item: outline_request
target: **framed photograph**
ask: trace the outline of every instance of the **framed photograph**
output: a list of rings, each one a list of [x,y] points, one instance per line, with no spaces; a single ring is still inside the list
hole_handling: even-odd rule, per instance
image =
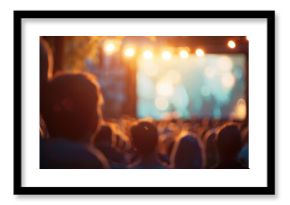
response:
[[[98,195],[111,194],[189,195],[198,194],[275,194],[275,11],[14,11],[14,194],[94,194]]]

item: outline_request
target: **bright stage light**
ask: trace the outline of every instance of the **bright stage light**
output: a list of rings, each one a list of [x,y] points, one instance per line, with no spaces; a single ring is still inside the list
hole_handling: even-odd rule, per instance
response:
[[[234,49],[236,47],[236,43],[232,40],[228,41],[228,44],[227,44],[229,48]]]
[[[134,56],[135,54],[135,49],[133,47],[129,47],[125,49],[124,52],[125,57],[128,57],[129,58]]]
[[[185,50],[180,50],[179,55],[181,58],[185,59],[189,57],[189,55],[188,51],[184,49]]]
[[[116,50],[117,48],[116,44],[112,41],[106,41],[104,44],[104,49],[105,53],[109,55],[113,54]]]
[[[171,51],[163,51],[162,54],[162,58],[165,60],[170,60],[172,56],[173,55],[169,52]]]
[[[143,53],[143,57],[146,59],[152,59],[153,57],[153,52],[150,50],[145,50]]]
[[[197,50],[196,48],[195,54],[199,57],[203,57],[205,55],[204,50],[203,50],[199,48]]]

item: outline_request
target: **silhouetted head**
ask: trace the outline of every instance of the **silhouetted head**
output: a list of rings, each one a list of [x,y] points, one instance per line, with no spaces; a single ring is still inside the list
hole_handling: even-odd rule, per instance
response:
[[[57,137],[68,138],[74,140],[82,140],[91,136],[96,129],[101,115],[100,110],[100,106],[102,102],[102,97],[96,80],[93,76],[83,73],[64,73],[56,77],[48,83],[48,95],[44,117],[46,121],[49,133],[53,137]]]
[[[222,160],[230,160],[235,158],[240,150],[242,146],[242,143],[241,134],[239,130],[237,125],[230,123],[231,124],[226,124],[222,126],[218,132],[216,139],[216,143],[218,152],[221,159]]]
[[[96,136],[95,143],[96,145],[100,144],[104,144],[104,143],[108,145],[111,145],[112,143],[112,134],[113,136],[112,128],[108,125],[103,125],[99,130]]]
[[[175,150],[173,160],[174,160],[173,165],[174,163],[173,167],[177,169],[199,169],[203,167],[203,160],[202,149],[200,144],[196,137],[195,137],[191,135],[187,135],[183,137],[177,142],[177,147]]]
[[[204,138],[204,143],[207,145],[205,146],[210,146],[210,147],[215,144],[216,132],[213,130],[209,130],[205,133]]]
[[[209,168],[213,166],[217,163],[218,158],[217,154],[218,155],[216,147],[216,133],[214,129],[207,131],[204,138],[204,142],[206,155],[206,166]]]
[[[133,146],[135,147],[140,154],[147,155],[155,152],[156,148],[158,144],[158,132],[156,126],[150,122],[142,121],[131,127],[131,134]]]

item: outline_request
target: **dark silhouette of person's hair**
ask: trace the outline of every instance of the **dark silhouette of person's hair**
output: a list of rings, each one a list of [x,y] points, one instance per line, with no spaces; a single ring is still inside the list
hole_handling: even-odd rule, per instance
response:
[[[244,128],[246,129],[243,129],[241,133],[242,137],[242,141],[243,145],[249,144],[248,143],[249,140],[248,137],[249,132],[248,134],[248,128]]]
[[[52,81],[48,83],[48,97],[44,117],[47,124],[48,131],[52,138],[60,137],[63,138],[67,138],[71,140],[82,140],[92,134],[96,129],[100,117],[99,110],[102,99],[97,82],[92,75],[81,73],[66,73],[55,77]]]
[[[158,132],[156,126],[149,122],[143,121],[131,127],[132,142],[134,146],[140,154],[144,155],[149,154],[155,151],[158,143]]]
[[[174,160],[173,164],[173,168],[180,169],[198,169],[203,168],[203,160],[202,149],[200,144],[196,137],[195,137],[191,135],[187,135],[183,137],[177,142],[177,144],[175,150],[175,152],[173,152],[173,160]]]
[[[159,138],[157,128],[153,123],[146,121],[142,121],[131,127],[131,133],[132,143],[133,145],[136,149],[139,156],[139,159],[138,159],[130,165],[129,164],[129,168],[146,169],[161,169],[165,168],[158,155],[157,150]]]
[[[96,136],[95,141],[95,147],[99,149],[106,157],[109,161],[112,168],[125,168],[125,160],[123,156],[123,154],[113,147],[114,135],[114,133],[111,126],[107,125],[102,125]]]
[[[95,139],[95,143],[96,145],[102,143],[106,143],[110,145],[112,144],[112,139],[113,135],[112,128],[110,126],[106,125],[102,125],[98,133],[97,134]]]
[[[206,168],[211,168],[217,164],[218,156],[216,155],[218,155],[217,151],[215,137],[216,139],[216,133],[214,129],[207,131],[205,135],[204,139],[206,162]]]
[[[241,133],[242,137],[242,141],[243,145],[239,154],[239,158],[243,165],[247,168],[249,167],[249,149],[248,132],[248,128],[244,128]]]
[[[48,131],[50,135],[50,139],[46,140],[42,140],[40,144],[41,148],[40,150],[41,168],[73,169],[86,168],[108,168],[109,164],[106,158],[101,151],[92,146],[91,141],[92,136],[98,125],[100,117],[99,109],[102,99],[97,82],[91,75],[83,73],[65,73],[55,77],[52,81],[49,81],[47,86],[48,94],[44,115],[44,119],[46,120]]]
[[[237,125],[232,123],[228,123],[228,124],[223,125],[218,132],[216,139],[217,151],[218,149],[219,157],[219,161],[220,159],[219,165],[215,168],[233,169],[244,168],[240,162],[238,161],[237,156],[242,146],[242,140],[240,131]]]

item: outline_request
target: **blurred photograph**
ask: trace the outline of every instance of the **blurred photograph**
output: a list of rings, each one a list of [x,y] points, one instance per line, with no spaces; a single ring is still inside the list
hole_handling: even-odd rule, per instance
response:
[[[249,39],[245,36],[41,36],[39,40],[40,90],[40,151],[40,169],[249,169],[248,89]]]

